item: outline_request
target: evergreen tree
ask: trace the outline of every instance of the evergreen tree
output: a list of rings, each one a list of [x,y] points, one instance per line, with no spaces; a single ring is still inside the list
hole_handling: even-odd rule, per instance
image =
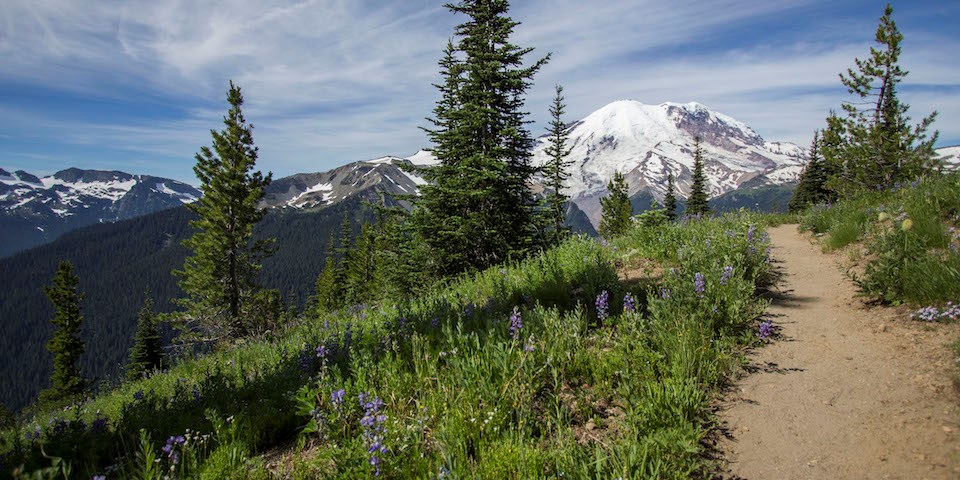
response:
[[[549,157],[546,163],[541,167],[546,192],[544,213],[546,214],[545,229],[546,244],[553,245],[559,243],[569,233],[569,229],[565,225],[565,216],[567,197],[562,191],[564,183],[569,176],[568,170],[573,161],[566,159],[572,149],[567,146],[569,133],[562,119],[565,108],[562,86],[558,85],[555,88],[555,97],[550,109],[551,119],[548,129],[548,142],[545,152]]]
[[[832,200],[832,193],[827,188],[828,167],[820,152],[821,139],[817,130],[814,136],[809,152],[808,162],[800,176],[797,186],[791,199],[788,204],[788,208],[791,213],[799,212],[812,205],[828,202]]]
[[[695,139],[694,164],[694,168],[692,181],[691,192],[687,200],[686,211],[688,215],[708,215],[710,211],[707,192],[706,179],[704,172],[703,159],[703,151],[701,145],[701,139],[697,136]]]
[[[336,259],[332,256],[327,256],[323,270],[317,279],[315,288],[316,290],[315,300],[318,314],[334,310],[342,305],[342,301],[339,293],[339,289],[337,284],[338,270]]]
[[[253,242],[251,238],[254,225],[261,220],[265,211],[258,206],[273,175],[254,171],[258,150],[254,145],[251,126],[247,124],[241,110],[243,99],[240,89],[231,82],[227,97],[230,107],[224,119],[225,129],[220,132],[211,130],[213,149],[204,146],[196,157],[197,162],[194,171],[201,183],[202,198],[188,206],[199,218],[190,223],[196,232],[183,244],[194,253],[186,259],[183,270],[174,272],[180,277],[180,286],[189,297],[176,302],[186,309],[177,316],[187,331],[198,325],[210,340],[234,338],[244,335],[251,329],[254,318],[244,318],[243,311],[250,311],[245,304],[254,300],[259,289],[255,281],[263,259],[271,253],[268,240]]]
[[[378,209],[378,228],[375,242],[377,283],[381,289],[381,298],[397,301],[408,300],[418,289],[422,288],[428,283],[427,279],[422,277],[421,268],[423,263],[422,252],[416,247],[423,244],[415,241],[407,223],[408,215],[403,208],[388,208],[382,205]]]
[[[45,293],[55,308],[55,315],[52,322],[56,328],[52,337],[46,345],[48,350],[54,354],[51,387],[41,393],[41,400],[47,402],[57,402],[77,397],[86,390],[87,383],[82,376],[77,362],[85,349],[84,343],[79,337],[82,321],[80,306],[83,296],[78,290],[79,279],[73,272],[72,263],[61,260],[51,286],[44,287]]]
[[[379,290],[376,284],[376,233],[373,225],[367,223],[362,225],[354,246],[345,256],[347,268],[343,271],[345,296],[347,304],[360,304],[372,300]]]
[[[663,205],[665,210],[665,215],[670,222],[675,221],[677,217],[677,201],[675,195],[675,186],[673,174],[669,172],[668,177],[668,183]]]
[[[433,144],[432,152],[440,164],[423,173],[431,184],[422,186],[411,221],[418,238],[424,242],[430,254],[432,271],[442,275],[483,268],[503,261],[512,255],[523,255],[533,247],[536,228],[534,213],[536,204],[527,183],[535,169],[530,165],[531,135],[525,126],[524,97],[533,76],[545,62],[546,57],[526,68],[522,60],[533,49],[517,47],[508,41],[517,23],[507,17],[508,3],[504,0],[463,0],[446,6],[452,12],[466,15],[470,19],[456,27],[457,42],[449,42],[440,64],[444,81],[437,86],[441,94],[431,121],[433,128],[426,129]]]
[[[909,107],[898,99],[897,86],[909,74],[898,65],[903,37],[892,18],[893,8],[887,3],[875,35],[876,48],[871,48],[870,56],[864,60],[855,59],[856,66],[840,76],[842,83],[855,98],[853,102],[843,103],[846,118],[840,119],[831,113],[833,128],[840,137],[836,159],[829,157],[839,169],[838,175],[843,178],[833,181],[834,188],[849,196],[857,191],[887,188],[895,183],[912,180],[936,167],[937,162],[933,147],[938,136],[936,131],[928,140],[926,132],[938,113],[933,113],[914,126],[909,125],[910,118],[906,114]]]
[[[632,206],[628,194],[628,186],[623,175],[616,171],[613,180],[607,184],[608,195],[600,199],[602,214],[598,231],[604,238],[612,238],[624,234],[630,227],[632,220]]]
[[[153,301],[149,296],[138,315],[137,329],[132,347],[129,354],[129,361],[126,368],[128,379],[133,380],[141,378],[162,367],[164,356],[162,348],[162,342],[157,322],[157,318],[153,308]]]

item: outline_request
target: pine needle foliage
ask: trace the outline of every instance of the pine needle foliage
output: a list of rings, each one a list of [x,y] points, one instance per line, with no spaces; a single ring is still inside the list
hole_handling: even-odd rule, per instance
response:
[[[691,192],[687,200],[686,209],[687,214],[692,216],[697,215],[706,215],[710,214],[710,209],[708,204],[708,200],[706,180],[703,163],[703,150],[701,146],[701,138],[695,137],[694,162],[694,168],[692,181]]]
[[[909,106],[900,100],[897,93],[898,86],[908,74],[899,64],[903,37],[892,18],[893,9],[888,3],[878,25],[875,36],[876,47],[871,47],[869,57],[855,60],[855,66],[840,74],[840,80],[854,99],[841,105],[846,116],[840,117],[832,113],[827,121],[829,134],[837,137],[828,140],[832,147],[823,149],[826,160],[836,172],[830,180],[830,188],[846,197],[868,190],[882,190],[898,184],[911,181],[936,169],[938,164],[933,147],[939,135],[936,131],[927,139],[927,131],[936,118],[937,112],[932,113],[911,127],[907,113]]]
[[[441,95],[430,120],[432,127],[425,129],[433,145],[431,150],[440,164],[423,172],[430,184],[422,187],[411,222],[418,237],[426,245],[430,263],[424,266],[434,274],[445,275],[484,268],[529,253],[536,245],[535,200],[528,184],[535,169],[529,162],[533,142],[523,108],[525,95],[534,75],[548,59],[543,58],[526,67],[523,60],[533,49],[514,46],[509,39],[517,23],[507,16],[508,2],[501,0],[464,0],[445,5],[451,12],[467,16],[468,20],[455,28],[456,40],[449,42],[439,63],[444,80],[437,87]]]
[[[833,193],[826,186],[829,174],[828,166],[820,153],[821,138],[818,130],[814,135],[809,151],[808,162],[800,176],[797,186],[788,205],[789,213],[795,213],[800,212],[813,205],[831,202],[834,198]]]
[[[632,206],[628,194],[628,186],[624,177],[620,172],[616,172],[612,180],[607,185],[608,195],[600,199],[602,214],[598,230],[601,236],[610,239],[620,236],[629,230],[632,222]]]
[[[86,391],[87,381],[83,378],[77,363],[86,348],[80,337],[80,332],[83,321],[80,306],[84,296],[78,291],[79,278],[74,274],[72,263],[65,261],[60,261],[52,285],[44,287],[45,292],[55,309],[55,316],[51,321],[56,328],[46,347],[54,355],[50,389],[42,391],[40,397],[42,402],[57,402],[66,401],[77,397]]]
[[[133,380],[140,379],[161,368],[164,360],[164,355],[162,347],[162,341],[158,327],[158,320],[154,308],[153,300],[148,297],[138,315],[137,329],[134,340],[134,344],[130,351],[128,364],[126,370],[128,379]]]
[[[184,310],[177,315],[178,324],[185,334],[201,333],[206,341],[226,340],[243,336],[255,328],[256,319],[248,317],[243,313],[258,310],[247,305],[257,299],[260,288],[254,281],[263,261],[270,253],[270,240],[252,241],[253,228],[263,217],[266,211],[258,206],[273,175],[254,170],[258,154],[252,135],[252,125],[248,125],[241,110],[243,99],[240,88],[231,81],[227,97],[230,107],[224,119],[225,128],[219,132],[211,130],[212,148],[204,146],[196,156],[194,171],[201,183],[202,198],[187,207],[199,217],[190,223],[196,232],[183,244],[194,253],[186,259],[183,269],[175,272],[187,297],[176,301]]]
[[[572,149],[568,146],[569,138],[569,130],[563,121],[563,116],[565,108],[562,86],[555,86],[555,96],[550,108],[551,120],[548,127],[548,143],[545,151],[549,160],[541,167],[546,193],[544,201],[546,217],[545,228],[546,245],[557,245],[569,232],[569,228],[565,224],[565,213],[568,196],[563,193],[563,184],[569,177],[568,170],[572,164],[572,160],[567,159]]]
[[[665,194],[663,203],[666,217],[671,222],[676,220],[677,216],[677,200],[675,194],[675,183],[673,174],[671,172],[668,176],[668,181],[667,190]]]

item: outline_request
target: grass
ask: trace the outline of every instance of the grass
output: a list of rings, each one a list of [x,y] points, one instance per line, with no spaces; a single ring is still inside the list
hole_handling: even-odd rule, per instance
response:
[[[105,473],[109,478],[270,478],[278,475],[299,478],[424,478],[689,477],[709,470],[701,442],[709,425],[707,404],[720,382],[740,363],[742,346],[756,341],[756,319],[765,305],[754,296],[755,288],[769,279],[766,239],[757,216],[742,214],[675,225],[638,228],[606,245],[580,237],[533,258],[453,280],[410,303],[369,305],[302,319],[276,335],[188,361],[141,381],[131,382],[63,411],[40,413],[2,434],[2,475],[69,469],[77,479]],[[617,272],[644,265],[642,278],[621,283]],[[293,458],[286,468],[266,468],[268,458]],[[635,300],[625,308],[626,294]]]

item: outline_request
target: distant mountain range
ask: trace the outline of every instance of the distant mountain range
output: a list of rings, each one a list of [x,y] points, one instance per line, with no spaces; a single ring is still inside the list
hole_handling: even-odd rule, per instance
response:
[[[66,232],[95,223],[112,222],[136,217],[195,201],[200,195],[199,190],[187,184],[164,178],[113,171],[84,170],[72,168],[41,178],[19,169],[12,173],[0,168],[0,258],[54,240]]]
[[[768,142],[744,123],[697,103],[649,105],[629,100],[612,102],[568,126],[573,166],[564,192],[571,197],[567,222],[577,231],[594,235],[600,216],[599,199],[606,194],[606,185],[616,171],[624,174],[634,197],[647,193],[657,202],[663,198],[669,173],[676,178],[679,199],[687,196],[692,178],[694,138],[701,137],[709,192],[719,210],[743,206],[767,211],[783,209],[805,163],[807,150],[789,142]],[[201,196],[199,190],[187,184],[164,178],[113,171],[84,170],[72,168],[41,178],[21,170],[11,173],[0,168],[0,258],[51,241],[70,230],[93,224],[127,219],[192,202]],[[416,195],[425,181],[408,167],[428,167],[438,162],[429,152],[421,151],[409,157],[389,156],[352,163],[323,172],[297,174],[275,180],[267,189],[263,205],[273,209],[296,211],[320,211],[350,198],[376,202],[382,196]],[[533,153],[533,164],[540,165],[546,161],[547,137],[538,137]],[[960,146],[938,149],[942,156],[952,156],[952,166],[960,164]],[[534,177],[534,191],[543,192],[542,179]]]

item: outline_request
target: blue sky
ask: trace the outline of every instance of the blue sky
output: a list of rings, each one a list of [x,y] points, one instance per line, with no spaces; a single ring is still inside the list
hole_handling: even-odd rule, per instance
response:
[[[221,129],[228,80],[233,79],[245,91],[247,119],[255,125],[254,138],[260,149],[259,167],[278,176],[324,170],[349,162],[391,154],[405,156],[429,145],[421,129],[436,100],[437,58],[460,18],[450,13],[436,0],[197,1],[189,0],[4,0],[0,21],[0,167],[46,174],[72,166],[153,174],[196,183],[192,170],[195,152],[210,142],[209,129]],[[552,52],[552,61],[542,69],[527,99],[534,133],[541,134],[555,83],[564,84],[570,120],[578,119],[614,100],[633,99],[648,103],[697,101],[750,125],[768,140],[784,140],[806,145],[830,109],[849,98],[836,75],[867,55],[884,2],[861,0],[785,0],[633,1],[530,0],[513,2],[511,16],[522,23],[515,31],[514,43],[535,48],[534,56]],[[960,29],[960,1],[901,1],[893,3],[895,20],[905,36],[901,64],[911,72],[900,91],[915,120],[938,109],[939,146],[960,144]]]

